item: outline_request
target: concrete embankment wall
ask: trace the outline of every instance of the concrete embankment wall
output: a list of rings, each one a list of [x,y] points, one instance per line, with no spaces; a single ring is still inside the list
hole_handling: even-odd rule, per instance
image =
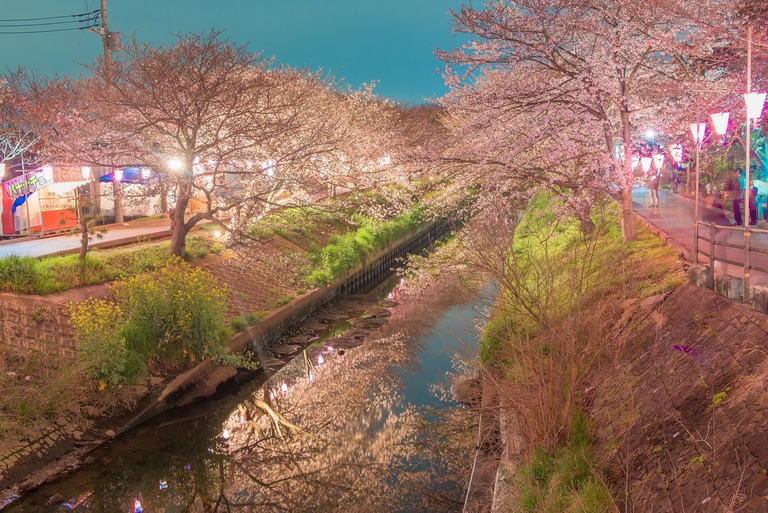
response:
[[[235,335],[229,342],[230,351],[236,352],[251,351],[257,355],[266,354],[268,345],[276,340],[291,327],[308,318],[319,308],[341,295],[367,292],[387,278],[398,265],[398,260],[409,254],[417,252],[427,247],[450,229],[446,222],[434,222],[413,234],[391,243],[327,286],[316,289],[298,297],[289,303],[271,312],[256,326],[249,327],[245,332]],[[124,431],[174,406],[182,406],[213,394],[218,386],[232,378],[237,370],[232,367],[216,367],[208,360],[178,377],[168,384],[156,399],[126,424],[120,431]]]
[[[77,346],[74,332],[69,325],[69,316],[66,311],[68,303],[82,301],[89,297],[104,298],[110,291],[108,283],[47,296],[20,295],[9,293],[0,293],[0,346],[40,352],[52,356],[73,360],[77,357]],[[433,223],[411,236],[406,237],[387,246],[329,286],[312,291],[299,297],[290,303],[272,312],[263,320],[262,324],[234,337],[230,344],[232,348],[241,351],[248,347],[252,350],[257,350],[259,345],[275,338],[292,324],[306,317],[319,306],[339,295],[366,292],[389,275],[397,259],[424,247],[448,229],[444,223]]]

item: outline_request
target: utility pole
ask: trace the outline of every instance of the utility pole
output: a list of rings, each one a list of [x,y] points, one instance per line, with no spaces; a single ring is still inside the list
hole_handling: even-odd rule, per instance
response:
[[[100,8],[101,26],[99,32],[102,38],[104,58],[104,73],[108,87],[112,79],[112,52],[118,45],[118,33],[109,32],[108,26],[107,9],[107,0],[100,0]],[[124,221],[121,187],[121,182],[113,180],[115,223],[122,224]],[[97,180],[96,187],[100,183]]]
[[[104,58],[104,65],[106,77],[108,81],[111,79],[111,66],[112,62],[111,53],[112,49],[111,40],[112,38],[108,29],[106,0],[100,0],[100,9],[101,23],[100,34],[102,38]]]

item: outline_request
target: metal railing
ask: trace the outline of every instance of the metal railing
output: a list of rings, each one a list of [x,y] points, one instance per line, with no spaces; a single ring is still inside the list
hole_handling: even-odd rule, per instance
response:
[[[751,243],[751,234],[768,234],[768,230],[749,226],[724,226],[711,223],[695,223],[694,232],[694,264],[699,264],[699,254],[707,256],[709,268],[707,287],[714,288],[715,263],[720,262],[742,268],[743,290],[743,299],[744,303],[749,303],[750,277],[753,270],[768,274],[768,267],[760,265],[754,263],[753,255],[768,255],[768,247],[764,248],[754,247]],[[741,261],[731,259],[726,256],[718,256],[719,247],[739,250],[742,257]],[[723,232],[734,232],[743,234],[743,241],[718,240],[718,234]],[[708,228],[708,236],[702,235],[701,230],[702,225]],[[706,249],[702,248],[700,241],[705,242]]]

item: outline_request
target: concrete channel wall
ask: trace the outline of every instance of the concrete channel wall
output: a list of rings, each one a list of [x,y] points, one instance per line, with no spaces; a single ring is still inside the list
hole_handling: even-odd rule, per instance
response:
[[[277,340],[281,335],[309,317],[321,307],[342,295],[364,293],[368,292],[389,277],[399,265],[399,260],[410,254],[416,253],[429,246],[449,230],[449,225],[444,220],[431,223],[416,233],[389,244],[341,277],[326,287],[318,288],[296,298],[289,303],[271,312],[260,323],[233,337],[229,342],[229,347],[232,352],[250,351],[257,355],[264,354],[269,345]],[[175,379],[167,385],[157,398],[140,411],[121,428],[119,433],[129,429],[170,408],[189,404],[199,399],[212,395],[219,386],[236,375],[237,369],[233,367],[216,367],[209,361],[205,361]]]

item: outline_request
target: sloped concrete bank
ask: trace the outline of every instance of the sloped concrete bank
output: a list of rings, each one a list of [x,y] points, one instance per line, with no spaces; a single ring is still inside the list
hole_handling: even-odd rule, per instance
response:
[[[258,324],[235,336],[229,342],[230,351],[238,353],[251,350],[261,361],[271,362],[275,360],[269,348],[282,334],[309,317],[320,308],[342,295],[367,292],[391,275],[398,266],[398,259],[426,248],[448,231],[449,227],[446,222],[434,222],[413,235],[390,244],[326,287],[316,289],[299,296],[289,303],[273,311]],[[233,367],[216,367],[208,360],[174,379],[159,395],[157,399],[122,426],[117,432],[121,433],[141,423],[170,408],[188,405],[197,400],[213,395],[218,387],[235,376],[238,370]],[[268,364],[262,367],[270,371],[272,365]],[[301,352],[302,347],[297,346],[295,353]]]
[[[129,416],[109,421],[97,429],[84,433],[58,429],[52,439],[50,433],[42,433],[42,441],[31,440],[20,450],[8,455],[0,455],[1,470],[6,474],[0,473],[0,509],[14,501],[22,492],[34,489],[59,474],[73,469],[87,461],[88,453],[116,436],[169,409],[186,405],[213,394],[219,386],[233,378],[238,370],[232,367],[217,367],[206,361],[179,376],[161,389],[157,389],[142,401],[142,408]],[[392,274],[397,268],[399,259],[428,247],[451,229],[447,222],[433,222],[416,233],[389,244],[328,286],[313,290],[296,298],[289,303],[271,312],[260,323],[233,337],[229,342],[230,350],[238,352],[249,350],[269,364],[264,366],[264,372],[273,373],[281,362],[274,357],[270,346],[278,340],[281,335],[309,317],[320,308],[342,295],[368,292]],[[295,353],[299,353],[304,347],[297,345]],[[19,477],[11,481],[7,478],[15,475]]]

